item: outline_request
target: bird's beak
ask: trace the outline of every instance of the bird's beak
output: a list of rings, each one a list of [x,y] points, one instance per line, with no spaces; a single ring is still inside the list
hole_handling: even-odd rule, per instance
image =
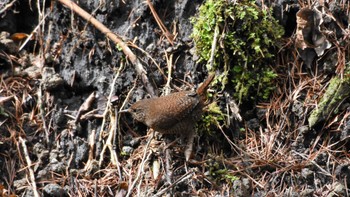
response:
[[[125,113],[129,112],[129,109],[123,109],[125,110],[121,110],[117,113]]]

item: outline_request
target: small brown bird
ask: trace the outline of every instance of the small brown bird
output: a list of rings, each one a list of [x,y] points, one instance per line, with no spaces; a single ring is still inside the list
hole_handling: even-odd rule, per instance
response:
[[[143,123],[154,130],[164,134],[179,134],[183,136],[189,136],[194,131],[196,122],[200,119],[203,112],[203,108],[205,107],[206,95],[206,91],[210,83],[211,83],[215,76],[214,74],[210,74],[200,87],[198,88],[196,92],[192,91],[182,91],[170,94],[166,96],[141,100],[133,104],[129,109],[120,112],[127,112],[131,113],[132,117],[138,121]],[[187,160],[189,156],[186,155]]]

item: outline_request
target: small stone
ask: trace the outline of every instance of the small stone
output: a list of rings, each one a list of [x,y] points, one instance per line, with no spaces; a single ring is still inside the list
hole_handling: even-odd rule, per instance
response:
[[[334,184],[336,184],[334,187],[334,192],[340,196],[345,196],[346,189],[344,185],[338,182]]]
[[[311,170],[307,168],[303,168],[301,172],[302,176],[306,179],[308,180],[309,179],[313,179],[313,171],[311,171]]]
[[[44,197],[61,197],[68,196],[67,192],[59,185],[57,184],[50,184],[46,185],[43,189],[43,191]]]
[[[304,190],[300,192],[300,196],[305,197],[312,197],[314,192],[314,189],[304,189]]]
[[[244,179],[240,180],[235,180],[233,183],[233,188],[234,196],[241,197],[250,196],[251,184],[249,180],[250,179]]]
[[[132,147],[128,146],[123,146],[122,149],[122,153],[125,155],[131,155],[131,153],[132,153],[134,149]]]
[[[139,145],[141,140],[139,139],[141,138],[134,138],[130,141],[130,145],[133,147],[135,147]]]

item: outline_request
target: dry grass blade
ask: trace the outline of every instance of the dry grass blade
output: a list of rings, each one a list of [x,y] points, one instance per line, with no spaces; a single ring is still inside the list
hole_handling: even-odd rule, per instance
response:
[[[117,78],[118,79],[121,72],[124,68],[124,65],[120,66],[111,84],[111,89],[106,105],[105,110],[103,114],[103,119],[101,127],[100,135],[99,140],[100,141],[102,140],[102,136],[106,122],[107,116],[109,113],[112,120],[116,121],[116,120],[112,114],[113,111],[112,106],[111,100],[114,94],[114,90],[116,82]],[[113,127],[114,124],[112,124],[112,127],[108,133],[108,137],[106,142],[105,145],[104,145],[100,156],[99,165],[100,167],[102,164],[102,162],[104,158],[104,154],[106,149],[108,148],[110,150],[111,156],[111,160],[113,164],[118,165],[120,165],[119,164],[117,160],[117,156],[112,146],[112,141],[116,135],[116,128]]]
[[[155,131],[152,131],[152,133],[148,139],[147,140],[147,144],[144,149],[143,157],[142,158],[141,163],[137,172],[136,176],[134,180],[130,186],[126,195],[126,197],[131,196],[132,194],[132,192],[138,181],[140,181],[141,184],[141,177],[143,177],[145,164],[148,160],[152,152],[147,153],[149,149],[149,147],[154,136]]]
[[[13,98],[13,96],[9,96],[5,97],[0,96],[0,104],[2,104],[7,101],[8,101]]]

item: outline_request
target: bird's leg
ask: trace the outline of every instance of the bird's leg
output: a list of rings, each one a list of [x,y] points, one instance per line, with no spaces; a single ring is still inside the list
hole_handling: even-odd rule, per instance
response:
[[[191,157],[193,149],[193,143],[196,131],[195,133],[194,130],[192,130],[188,133],[187,138],[187,139],[185,151],[184,154],[185,152],[185,157],[186,161],[190,161],[189,160]]]

